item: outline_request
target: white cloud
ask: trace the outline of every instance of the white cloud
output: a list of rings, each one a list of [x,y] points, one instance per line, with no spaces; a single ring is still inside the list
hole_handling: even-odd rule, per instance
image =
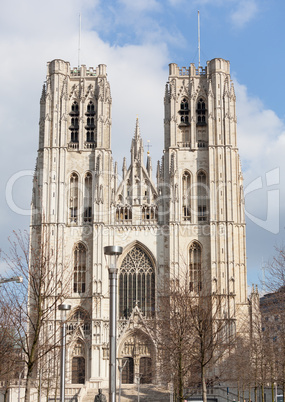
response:
[[[1,141],[1,156],[0,160],[2,179],[0,184],[1,232],[1,248],[8,244],[6,239],[13,229],[28,227],[29,219],[14,213],[9,207],[5,198],[6,184],[11,176],[22,170],[33,169],[35,165],[38,140],[39,101],[46,74],[46,63],[57,57],[71,62],[71,66],[76,66],[78,55],[78,14],[75,10],[75,1],[65,0],[60,3],[53,1],[51,7],[47,7],[46,14],[39,10],[37,0],[31,0],[26,10],[23,6],[22,15],[13,13],[13,4],[7,5],[6,14],[7,18],[5,32],[0,27],[0,45],[6,57],[1,62],[0,84],[2,95],[0,99]],[[161,157],[163,140],[163,105],[164,85],[167,78],[168,50],[162,34],[152,45],[149,41],[141,45],[133,45],[113,46],[99,38],[98,34],[90,29],[94,9],[92,7],[89,14],[83,14],[81,56],[81,63],[95,67],[101,63],[106,64],[113,99],[112,120],[112,147],[115,159],[121,164],[123,156],[128,156],[135,125],[136,115],[139,115],[142,136],[145,143],[151,135],[152,151],[155,160]],[[29,209],[31,197],[31,178],[23,183],[19,180],[12,193],[16,203],[22,209]],[[89,2],[84,2],[86,8]],[[22,3],[18,2],[20,9]]]
[[[253,177],[258,171],[265,172],[277,167],[284,167],[284,160],[282,148],[285,140],[285,124],[283,120],[278,117],[274,111],[265,108],[260,99],[248,95],[247,88],[236,81],[235,87],[237,98],[238,136],[241,153],[248,172]]]
[[[235,11],[231,13],[231,18],[233,22],[236,27],[241,28],[255,17],[258,11],[258,7],[256,1],[257,0],[241,0],[237,2],[237,6]]]

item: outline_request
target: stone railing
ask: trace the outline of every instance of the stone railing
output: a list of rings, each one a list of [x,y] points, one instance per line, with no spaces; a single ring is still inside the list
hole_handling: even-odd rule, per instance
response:
[[[182,68],[179,68],[179,76],[189,76],[189,68],[184,67],[180,67]]]
[[[190,68],[182,67],[180,68],[179,69],[179,76],[189,76],[190,74]],[[201,66],[197,68],[195,68],[195,71],[196,75],[201,76],[207,75],[206,74],[206,68],[204,68]],[[193,70],[192,71],[193,73]]]
[[[94,142],[85,142],[84,144],[84,148],[87,149],[95,149],[96,147],[96,143]]]
[[[190,142],[179,142],[177,143],[179,148],[190,148]]]
[[[78,150],[79,148],[79,143],[71,142],[68,144],[68,149],[74,150]]]
[[[74,67],[70,72],[70,75],[74,77],[79,76],[81,76],[81,73],[86,76],[96,76],[96,68],[90,67],[88,68],[90,69],[86,69],[85,65],[83,68],[83,73],[81,68]]]

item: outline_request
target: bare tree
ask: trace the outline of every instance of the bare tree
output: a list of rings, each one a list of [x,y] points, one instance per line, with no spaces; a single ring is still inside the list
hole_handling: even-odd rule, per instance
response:
[[[189,387],[196,389],[202,386],[203,401],[207,402],[207,385],[213,385],[218,373],[213,369],[216,364],[222,368],[222,360],[226,353],[230,350],[233,339],[233,333],[232,320],[223,313],[225,301],[223,296],[211,294],[205,285],[203,291],[200,283],[196,289],[190,287],[186,275],[184,279],[173,281],[169,286],[165,286],[166,291],[159,297],[159,317],[155,321],[152,331],[153,336],[157,343],[159,367],[165,379],[174,383],[174,389],[179,401],[184,401],[184,388]]]
[[[11,379],[18,378],[22,368],[22,361],[21,350],[15,344],[14,340],[17,335],[15,330],[11,324],[10,317],[11,313],[9,307],[2,297],[1,290],[0,288],[0,298],[2,298],[2,306],[0,310],[0,377],[1,381],[5,384],[5,388],[4,401],[6,400],[7,393],[11,385]]]
[[[8,270],[15,275],[23,277],[23,285],[8,284],[2,289],[3,297],[1,303],[3,309],[3,299],[9,308],[9,321],[15,331],[11,336],[15,344],[23,353],[26,370],[26,378],[25,401],[29,402],[31,389],[38,365],[43,364],[46,355],[59,346],[58,343],[60,337],[56,334],[57,328],[50,329],[48,325],[54,320],[57,307],[67,296],[69,291],[70,283],[67,279],[63,282],[63,277],[54,275],[56,262],[56,258],[49,244],[49,237],[47,232],[34,235],[32,245],[29,241],[29,236],[27,232],[13,232],[13,236],[9,239],[10,243],[10,249],[8,253],[2,252],[2,257],[6,264]],[[65,283],[64,287],[61,283]]]
[[[269,355],[269,362],[271,369],[271,384],[274,380],[283,390],[283,395],[285,395],[285,311],[284,307],[285,303],[285,247],[276,247],[274,256],[271,262],[267,264],[264,285],[265,288],[268,293],[261,299],[262,325],[264,334],[266,337],[267,352]]]

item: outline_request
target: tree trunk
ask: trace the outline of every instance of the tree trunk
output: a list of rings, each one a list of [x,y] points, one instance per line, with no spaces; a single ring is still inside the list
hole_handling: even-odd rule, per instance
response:
[[[280,387],[281,385],[282,384],[282,388],[283,400],[284,402],[285,388],[284,373],[284,364],[282,364],[282,383],[281,382]],[[277,387],[277,395],[278,393],[278,385]],[[277,402],[277,400],[275,401]]]
[[[202,387],[202,392],[203,402],[207,402],[207,390],[206,383],[205,372],[205,368],[202,364],[201,371]]]
[[[249,382],[248,396],[249,402],[251,402],[251,383]]]
[[[32,373],[28,371],[26,381],[25,393],[25,397],[24,401],[26,402],[30,402],[30,391],[31,387]]]
[[[240,402],[240,383],[239,379],[237,384],[238,396],[238,402]]]
[[[180,350],[179,355],[179,371],[178,375],[179,387],[179,402],[183,402],[184,401],[183,388],[183,382],[182,365],[182,354]]]
[[[9,382],[7,382],[7,384],[4,395],[4,402],[8,402],[8,396],[9,386]]]

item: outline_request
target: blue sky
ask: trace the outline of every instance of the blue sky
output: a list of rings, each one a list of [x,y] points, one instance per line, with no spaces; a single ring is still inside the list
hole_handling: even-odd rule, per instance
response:
[[[80,63],[95,67],[99,64],[106,64],[113,98],[112,119],[112,146],[114,158],[121,167],[123,155],[129,160],[129,152],[137,114],[140,122],[141,134],[145,144],[151,139],[151,152],[154,168],[161,157],[163,149],[163,103],[164,87],[168,77],[168,64],[175,61],[180,67],[198,63],[197,15],[199,9],[201,25],[201,64],[205,65],[207,60],[218,57],[230,60],[237,98],[238,138],[246,191],[248,283],[260,283],[262,259],[266,263],[274,253],[274,247],[282,244],[284,238],[285,198],[284,168],[285,120],[283,93],[285,87],[284,60],[285,31],[284,26],[285,4],[283,0],[125,0],[51,0],[47,3],[40,0],[12,0],[2,5],[0,19],[0,42],[2,53],[0,68],[0,90],[1,154],[0,160],[2,175],[0,186],[0,248],[7,249],[7,239],[13,229],[29,227],[29,206],[31,198],[31,173],[35,165],[38,139],[39,103],[42,87],[46,74],[46,62],[60,57],[75,66],[78,62],[79,16],[81,12],[81,40]]]

